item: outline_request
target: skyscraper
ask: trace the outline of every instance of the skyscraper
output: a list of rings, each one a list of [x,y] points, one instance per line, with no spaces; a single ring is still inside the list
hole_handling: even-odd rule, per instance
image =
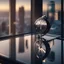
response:
[[[0,23],[0,37],[2,32],[2,27]]]
[[[2,32],[6,32],[6,22],[2,22]]]
[[[25,11],[24,13],[24,7],[23,6],[19,8],[19,13],[18,11],[19,17],[19,29],[20,27],[19,32],[20,33],[22,33],[20,34],[24,33],[24,15]],[[19,52],[24,52],[24,36],[23,36],[19,38]]]
[[[19,24],[20,28],[19,31],[20,29],[19,33],[23,33],[24,31],[24,7],[23,6],[19,8],[19,13],[18,11],[19,17]]]
[[[61,11],[58,11],[58,20],[61,20]]]
[[[48,4],[48,8],[47,13],[48,18],[51,24],[53,23],[55,14],[55,2],[54,1],[50,1]]]
[[[57,11],[56,13],[55,11],[55,20],[57,20],[61,21],[61,11]]]
[[[58,20],[58,12],[55,12],[55,20]]]

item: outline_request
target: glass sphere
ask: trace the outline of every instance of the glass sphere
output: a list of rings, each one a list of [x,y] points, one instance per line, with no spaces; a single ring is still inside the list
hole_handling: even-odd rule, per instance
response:
[[[46,16],[45,15],[41,17],[36,20],[34,24],[35,26],[36,33],[42,33],[43,34],[47,32],[47,29],[49,29],[48,26],[48,21]]]

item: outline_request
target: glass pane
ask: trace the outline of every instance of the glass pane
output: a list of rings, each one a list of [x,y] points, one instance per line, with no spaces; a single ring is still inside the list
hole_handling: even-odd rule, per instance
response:
[[[46,15],[48,17],[51,27],[49,33],[49,34],[53,34],[60,35],[61,33],[61,0],[58,1],[56,0],[51,1],[53,0],[43,0],[43,15]]]
[[[30,31],[30,29],[31,25],[30,27],[31,23],[31,13],[30,15],[31,7],[30,0],[16,0],[16,34],[22,33],[20,34],[25,33],[31,32]]]
[[[9,34],[9,0],[0,0],[0,36],[4,36]]]
[[[59,35],[61,35],[61,0],[43,0],[43,8],[42,12],[43,10],[43,15],[46,15],[47,16],[51,26],[50,30],[47,34],[47,36],[48,37],[44,38],[48,40],[50,37],[50,39],[54,36],[55,37]],[[54,39],[56,40],[53,40],[49,42],[48,42],[50,46],[51,50],[48,56],[44,61],[43,59],[43,64],[61,64],[61,40]]]
[[[31,32],[31,13],[30,15],[31,11],[31,0],[16,0],[16,34],[22,34]],[[16,59],[27,64],[30,64],[31,62],[31,39],[30,41],[31,37],[27,35],[25,37],[25,35],[21,37],[16,39]]]
[[[10,40],[8,39],[6,40],[0,41],[0,55],[7,57],[9,57],[9,44]]]

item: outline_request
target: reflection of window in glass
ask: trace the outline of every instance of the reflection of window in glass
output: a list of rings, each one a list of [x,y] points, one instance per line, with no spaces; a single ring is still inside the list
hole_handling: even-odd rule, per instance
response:
[[[9,26],[9,0],[0,0],[0,36],[4,36],[9,34],[9,28],[8,30]]]

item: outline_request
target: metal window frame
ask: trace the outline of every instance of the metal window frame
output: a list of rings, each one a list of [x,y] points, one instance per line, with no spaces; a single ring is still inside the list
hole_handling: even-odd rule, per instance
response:
[[[42,0],[31,0],[31,34],[33,34],[34,30],[34,23],[36,19],[42,16]],[[43,62],[38,60],[38,63],[37,62],[36,58],[35,60],[35,55],[34,50],[35,52],[34,48],[35,50],[34,45],[34,43],[33,36],[31,36],[31,64],[37,64],[43,64],[41,63]]]
[[[9,0],[10,9],[9,16],[10,14],[9,27],[9,34],[13,34],[14,36],[15,32],[15,23],[14,25],[15,22],[16,14],[15,10],[16,12],[16,0]],[[16,47],[15,38],[11,38],[10,40],[10,44],[8,45],[10,45],[9,50],[9,57],[14,60],[16,60]]]
[[[63,34],[64,36],[63,31],[63,22],[64,24],[63,19],[63,3],[64,1],[62,0],[61,1],[61,39],[62,37],[61,42],[61,64],[63,64]]]

